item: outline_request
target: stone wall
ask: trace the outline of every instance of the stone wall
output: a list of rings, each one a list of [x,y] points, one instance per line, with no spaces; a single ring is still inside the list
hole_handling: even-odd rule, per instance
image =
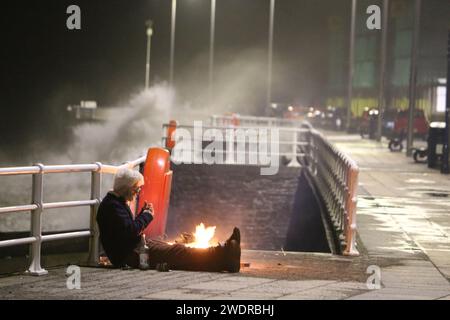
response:
[[[216,233],[219,241],[224,242],[231,233],[234,226],[241,228],[242,242],[242,247],[246,249],[279,250],[285,245],[286,236],[293,210],[294,198],[297,187],[300,168],[280,167],[277,175],[271,176],[260,176],[260,167],[256,166],[191,164],[171,165],[174,172],[167,227],[166,231],[170,239],[183,232],[193,232],[196,225],[202,222],[208,226],[213,225],[217,226]]]

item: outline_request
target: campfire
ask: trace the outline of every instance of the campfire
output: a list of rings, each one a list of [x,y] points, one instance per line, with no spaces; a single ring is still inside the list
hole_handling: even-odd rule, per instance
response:
[[[213,240],[215,232],[216,226],[205,227],[204,223],[200,223],[200,224],[196,226],[196,229],[194,233],[183,233],[176,239],[174,243],[182,243],[186,245],[185,246],[193,248],[208,248],[214,246],[215,244]]]

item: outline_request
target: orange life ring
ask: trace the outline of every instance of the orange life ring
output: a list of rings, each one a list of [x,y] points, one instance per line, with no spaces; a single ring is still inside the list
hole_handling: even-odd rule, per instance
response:
[[[138,213],[142,208],[145,201],[153,204],[154,212],[154,216],[153,220],[144,232],[147,238],[152,238],[163,237],[165,233],[171,188],[172,176],[173,173],[170,169],[170,154],[166,149],[160,148],[150,148],[148,151],[143,173],[144,177],[144,184],[139,195]]]

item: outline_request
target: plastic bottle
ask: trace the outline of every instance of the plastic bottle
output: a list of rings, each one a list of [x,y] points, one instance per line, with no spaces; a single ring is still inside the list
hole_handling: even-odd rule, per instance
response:
[[[148,247],[146,244],[145,238],[145,234],[144,233],[141,237],[141,242],[139,248],[139,258],[140,262],[139,263],[139,267],[141,270],[145,270],[149,268],[149,260]]]

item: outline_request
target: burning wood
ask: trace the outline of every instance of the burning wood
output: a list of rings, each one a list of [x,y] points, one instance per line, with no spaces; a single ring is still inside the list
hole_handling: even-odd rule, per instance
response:
[[[195,241],[195,237],[194,236],[192,233],[183,232],[180,236],[176,238],[174,242],[180,244],[184,244],[191,243]]]
[[[184,232],[173,242],[185,244],[187,247],[196,248],[206,248],[216,245],[213,243],[213,239],[215,232],[216,226],[205,227],[204,223],[200,223],[200,224],[196,226],[196,231],[193,233],[188,233]]]

